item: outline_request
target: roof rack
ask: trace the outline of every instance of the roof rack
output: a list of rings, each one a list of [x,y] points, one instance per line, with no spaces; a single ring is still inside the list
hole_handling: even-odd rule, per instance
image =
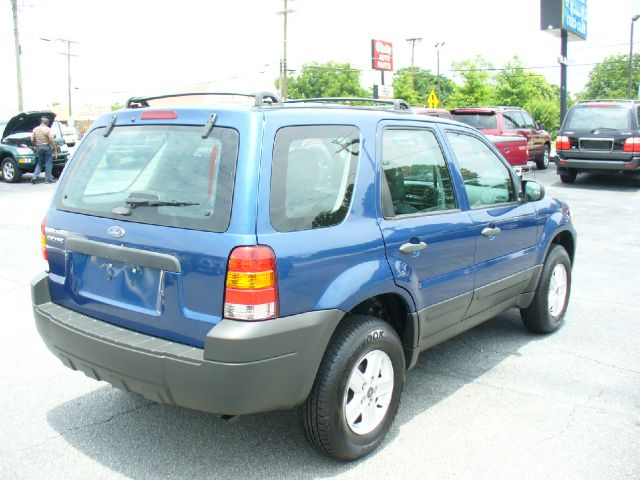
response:
[[[371,103],[387,105],[391,105],[394,110],[411,112],[411,107],[405,100],[399,99],[377,99],[371,98],[349,97],[321,97],[319,98],[311,98],[287,100],[281,103],[287,104],[296,103],[340,103],[344,102],[359,103]]]
[[[596,99],[580,100],[575,103],[584,103],[605,102],[625,102],[623,103],[632,102],[636,102],[640,101],[640,100],[636,99],[621,99],[617,98],[619,99]]]
[[[258,107],[280,103],[279,97],[275,94],[268,92],[260,92],[251,94],[243,93],[221,92],[191,92],[189,93],[182,93],[153,96],[143,97],[132,97],[127,100],[126,108],[136,109],[150,107],[148,101],[169,98],[173,98],[191,96],[239,96],[255,98],[254,106]]]

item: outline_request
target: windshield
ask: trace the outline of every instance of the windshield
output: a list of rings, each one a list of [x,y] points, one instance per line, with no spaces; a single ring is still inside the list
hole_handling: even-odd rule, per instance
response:
[[[571,108],[564,130],[585,130],[592,132],[595,130],[630,130],[630,120],[627,107],[614,105],[589,105]]]
[[[492,130],[497,129],[497,120],[495,114],[459,113],[453,113],[452,116],[453,119],[474,127],[480,130]]]
[[[233,129],[215,127],[206,139],[202,139],[202,126],[116,126],[108,137],[104,137],[104,128],[92,131],[70,163],[56,194],[56,207],[62,210],[136,222],[220,232],[225,231],[229,223],[235,168],[238,150],[238,133]]]

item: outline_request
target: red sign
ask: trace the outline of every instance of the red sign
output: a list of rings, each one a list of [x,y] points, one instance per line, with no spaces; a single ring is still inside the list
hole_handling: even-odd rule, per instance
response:
[[[393,71],[393,54],[392,43],[380,40],[372,39],[372,68],[376,70]]]

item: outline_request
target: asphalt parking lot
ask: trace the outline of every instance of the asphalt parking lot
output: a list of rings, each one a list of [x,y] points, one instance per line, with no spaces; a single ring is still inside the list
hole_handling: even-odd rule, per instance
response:
[[[212,415],[154,404],[67,369],[45,348],[36,331],[31,311],[29,283],[46,266],[40,255],[40,223],[56,185],[30,185],[28,174],[19,185],[0,182],[0,236],[3,248],[0,257],[0,299],[3,333],[0,337],[0,478],[13,479],[255,479],[306,478],[537,479],[639,479],[640,473],[640,276],[637,265],[640,254],[640,188],[623,177],[580,176],[574,185],[562,185],[553,168],[524,174],[545,184],[547,194],[569,202],[579,234],[572,294],[564,328],[549,336],[530,335],[522,326],[515,309],[422,354],[416,368],[409,372],[399,414],[385,443],[373,455],[354,463],[337,463],[323,457],[304,442],[298,410],[246,416],[229,422]]]

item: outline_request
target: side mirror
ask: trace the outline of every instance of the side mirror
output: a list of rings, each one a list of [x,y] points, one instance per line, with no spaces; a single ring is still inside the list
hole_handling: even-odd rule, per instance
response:
[[[537,201],[543,199],[545,195],[545,190],[543,185],[538,182],[534,180],[522,180],[522,191],[524,196],[524,200],[528,202],[533,201]]]
[[[538,129],[543,130],[545,130],[545,125],[544,123],[540,123],[539,125],[538,123]]]

